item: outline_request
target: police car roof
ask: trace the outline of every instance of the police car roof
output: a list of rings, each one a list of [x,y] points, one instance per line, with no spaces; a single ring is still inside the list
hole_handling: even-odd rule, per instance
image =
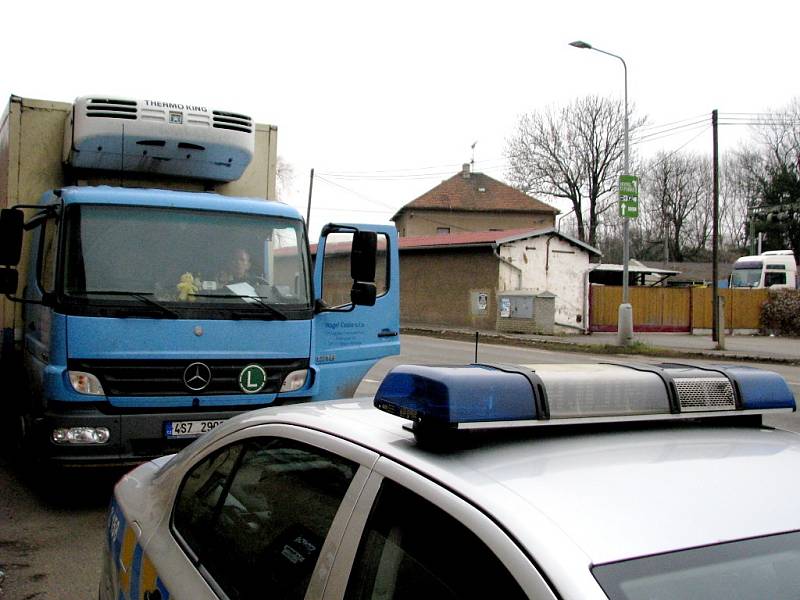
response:
[[[372,449],[436,481],[489,514],[535,556],[553,556],[593,564],[738,539],[800,529],[800,514],[794,502],[800,495],[800,480],[796,475],[800,460],[800,437],[789,432],[767,428],[676,423],[580,428],[535,428],[478,435],[476,444],[458,444],[441,451],[419,445],[402,420],[373,408],[371,399],[313,403],[271,408],[245,414],[213,434],[271,422],[290,423],[323,431]]]

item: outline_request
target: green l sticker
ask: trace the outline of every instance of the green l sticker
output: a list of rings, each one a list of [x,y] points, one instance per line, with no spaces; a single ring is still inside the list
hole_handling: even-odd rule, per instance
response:
[[[266,382],[266,374],[263,368],[256,364],[251,364],[244,367],[240,373],[239,378],[239,384],[242,391],[249,394],[259,392],[264,386]]]

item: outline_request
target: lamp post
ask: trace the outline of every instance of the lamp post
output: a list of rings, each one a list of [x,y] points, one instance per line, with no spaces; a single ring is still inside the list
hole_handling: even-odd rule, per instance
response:
[[[619,307],[618,318],[618,344],[627,346],[633,339],[633,328],[632,309],[629,298],[629,216],[623,216],[623,292],[622,303]],[[629,130],[628,105],[627,65],[621,56],[599,49],[584,41],[573,41],[568,45],[581,49],[589,49],[615,58],[621,61],[624,71],[624,156],[623,175],[629,175]]]

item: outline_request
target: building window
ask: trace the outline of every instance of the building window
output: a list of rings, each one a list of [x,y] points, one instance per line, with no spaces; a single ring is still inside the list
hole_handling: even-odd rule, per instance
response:
[[[445,235],[450,234],[450,228],[448,227],[437,227],[436,231],[437,235]]]

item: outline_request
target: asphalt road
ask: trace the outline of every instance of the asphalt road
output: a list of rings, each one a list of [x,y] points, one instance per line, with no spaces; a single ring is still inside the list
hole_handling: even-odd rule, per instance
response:
[[[0,567],[7,573],[0,600],[71,600],[96,597],[99,578],[106,512],[114,482],[122,471],[72,472],[58,477],[48,476],[45,481],[21,473],[12,467],[13,457],[0,455]],[[358,389],[357,395],[372,395],[384,374],[394,365],[406,362],[426,364],[462,364],[474,361],[475,349],[473,343],[414,336],[403,336],[401,355],[383,360],[370,371]],[[515,363],[590,362],[614,360],[629,361],[631,357],[554,352],[540,349],[481,344],[478,351],[478,361]],[[780,372],[789,383],[796,397],[800,399],[800,368],[780,365],[759,365],[747,363]],[[800,432],[800,416],[796,413],[765,419],[768,424]],[[658,363],[658,358],[646,357],[645,362]],[[708,361],[686,361],[701,364]]]

